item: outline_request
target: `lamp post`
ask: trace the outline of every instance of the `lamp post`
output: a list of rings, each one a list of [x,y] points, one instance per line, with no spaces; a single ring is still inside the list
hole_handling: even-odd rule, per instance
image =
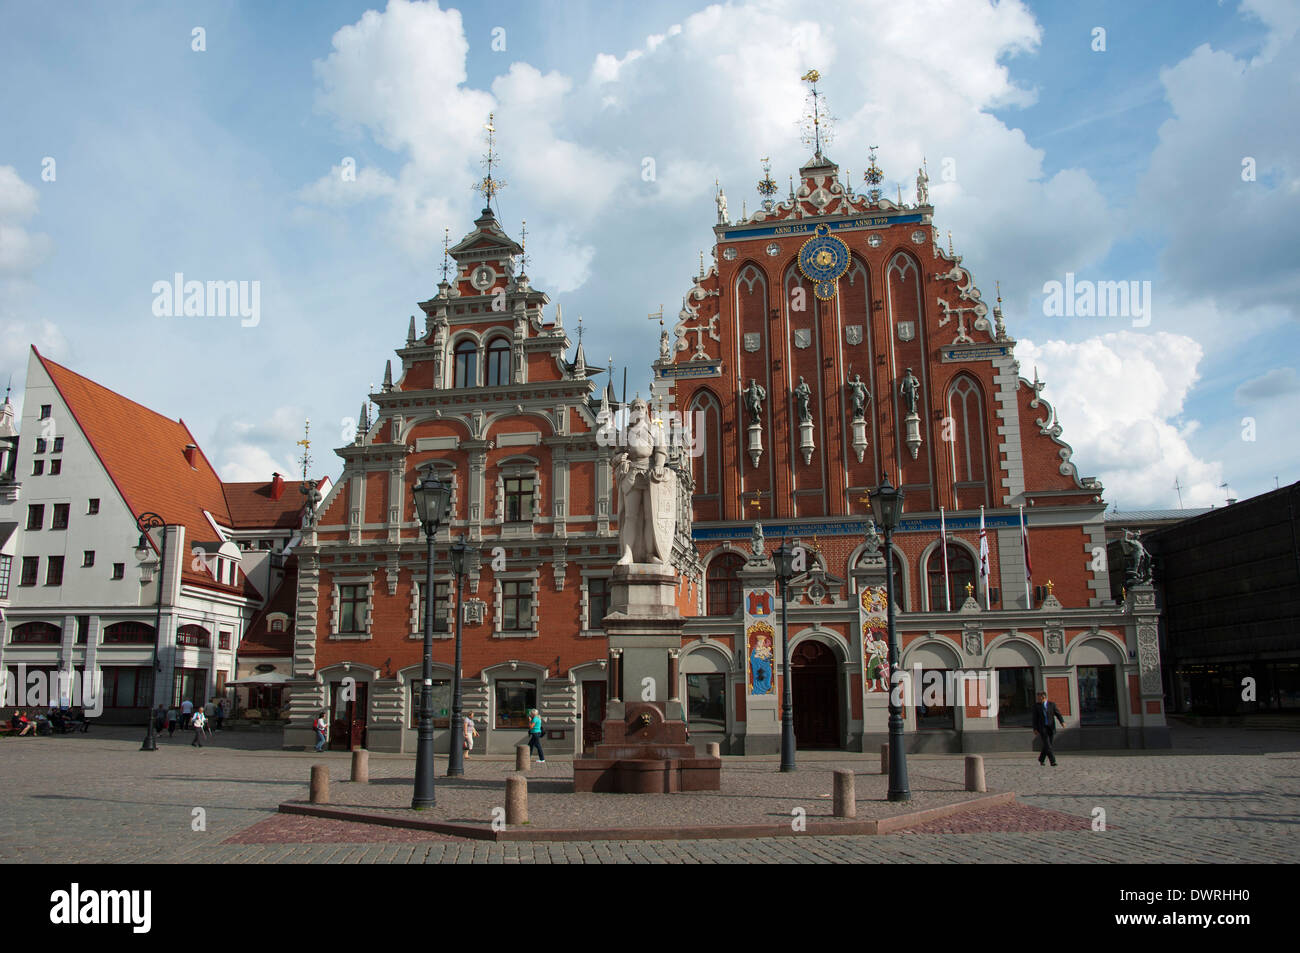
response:
[[[425,471],[412,490],[417,516],[426,535],[427,549],[423,663],[414,794],[411,807],[418,811],[436,806],[434,766],[434,737],[432,703],[432,649],[435,596],[434,569],[434,548],[435,538],[449,500],[451,489],[450,484],[438,480],[431,471]]]
[[[158,575],[158,591],[156,603],[155,628],[155,636],[153,642],[153,690],[151,694],[156,697],[156,680],[160,672],[159,651],[159,641],[161,630],[161,611],[164,579],[167,525],[164,519],[156,513],[147,512],[140,515],[137,520],[137,527],[141,534],[137,549],[141,563],[147,558],[150,545],[149,530],[161,527],[161,538]],[[147,715],[147,733],[140,751],[158,751],[155,730],[154,704],[151,699]]]
[[[780,584],[780,593],[782,612],[782,715],[780,772],[796,771],[795,754],[795,740],[793,718],[791,674],[789,652],[787,601],[787,584],[793,576],[794,550],[784,540],[775,552],[777,563],[777,573]]]
[[[452,704],[449,758],[447,777],[460,777],[464,776],[463,713],[461,675],[462,657],[462,601],[461,583],[465,570],[467,551],[464,541],[461,537],[451,548],[450,553],[455,585],[455,638],[454,665],[452,677]]]
[[[903,739],[903,721],[901,707],[898,703],[893,678],[894,672],[900,670],[901,652],[895,622],[895,596],[893,588],[892,534],[899,524],[903,502],[903,491],[892,486],[887,475],[883,475],[881,484],[869,494],[876,524],[884,529],[885,537],[886,588],[890,677],[888,681],[889,699],[889,720],[890,772],[888,801],[909,801],[910,795]]]

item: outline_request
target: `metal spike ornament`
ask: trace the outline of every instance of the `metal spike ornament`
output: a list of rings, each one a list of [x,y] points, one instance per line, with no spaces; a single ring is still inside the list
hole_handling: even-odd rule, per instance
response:
[[[814,147],[816,159],[822,159],[822,145],[832,142],[831,125],[833,119],[829,114],[824,94],[819,93],[816,84],[821,78],[818,70],[810,69],[800,79],[810,84],[809,101],[810,111],[805,113],[801,139],[805,145],[810,145]]]
[[[773,198],[779,188],[771,176],[771,163],[769,157],[764,157],[760,160],[763,173],[763,178],[757,183],[757,190],[763,197],[762,207],[767,211],[772,211],[774,203]]]
[[[442,278],[443,284],[447,282],[449,267],[449,227],[445,227],[444,232],[443,265],[442,263]]]
[[[878,167],[876,152],[879,146],[870,146],[868,169],[864,174],[864,180],[869,186],[868,195],[872,203],[878,203],[882,193],[879,187],[883,179],[883,171]]]
[[[520,271],[521,275],[526,275],[527,269],[528,258],[526,250],[526,239],[527,235],[526,226],[526,220],[521,220],[521,226],[520,245],[521,249],[520,260]]]
[[[492,201],[507,184],[505,181],[493,176],[493,166],[496,161],[495,148],[495,137],[494,114],[490,113],[485,128],[487,132],[487,151],[483,160],[486,171],[485,177],[474,185],[474,189],[483,195],[485,203],[485,211],[490,212]]]

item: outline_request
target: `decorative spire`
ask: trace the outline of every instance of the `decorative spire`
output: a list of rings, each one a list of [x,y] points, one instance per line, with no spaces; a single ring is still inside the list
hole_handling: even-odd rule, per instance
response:
[[[795,192],[793,188],[793,183],[792,174],[789,177],[789,199],[793,202],[795,198]]]
[[[557,302],[554,323],[554,329],[559,330],[563,329],[562,306]]]
[[[393,387],[391,359],[386,361],[382,389],[384,393],[392,392]]]
[[[948,242],[948,253],[950,258],[954,257],[954,253],[952,239],[952,234],[950,228],[947,232]]]
[[[449,270],[449,227],[444,227],[444,234],[443,260],[442,269],[442,278],[443,284],[447,282]]]
[[[310,437],[310,420],[305,418],[304,431],[304,438],[296,443],[303,448],[302,453],[302,477],[304,484],[308,479],[308,474],[310,465],[312,461],[309,450],[311,444]]]
[[[474,185],[474,189],[483,195],[485,204],[485,211],[490,213],[492,201],[507,184],[505,181],[493,176],[493,165],[496,163],[494,113],[490,113],[487,123],[484,128],[487,132],[487,151],[483,160],[486,171],[485,177]]]
[[[763,178],[757,183],[757,190],[763,197],[763,208],[767,211],[771,211],[773,206],[773,197],[779,188],[771,176],[771,163],[769,157],[764,157],[760,160],[763,173]]]
[[[699,277],[702,281],[705,275],[704,254],[702,249],[699,253],[700,265],[699,273]]]
[[[526,229],[526,220],[521,220],[521,237],[520,244],[521,248],[520,261],[520,271],[521,275],[526,275],[527,267],[526,238],[527,234]]]
[[[416,327],[414,315],[411,315],[408,329],[407,340],[408,347],[414,345],[416,341]]]
[[[816,159],[822,159],[822,144],[829,144],[832,138],[830,125],[833,121],[826,106],[824,94],[819,93],[816,85],[821,77],[817,70],[811,68],[800,79],[810,84],[809,101],[810,111],[805,113],[802,140],[805,145],[813,145]]]
[[[356,434],[356,438],[357,442],[361,442],[370,428],[369,419],[369,407],[368,402],[363,401],[359,417],[359,421]]]
[[[869,146],[869,166],[864,175],[864,180],[869,186],[868,195],[872,203],[878,203],[882,193],[879,187],[883,179],[883,173],[877,164],[877,153],[878,146]]]
[[[573,376],[580,379],[587,377],[587,372],[585,356],[582,340],[584,330],[582,316],[580,315],[578,319],[577,334],[578,340],[573,369]]]
[[[1000,294],[1000,281],[995,281],[996,295],[996,301],[994,310],[995,326],[995,340],[1000,341],[1006,340],[1006,330],[1003,317],[1002,306],[1002,300]]]

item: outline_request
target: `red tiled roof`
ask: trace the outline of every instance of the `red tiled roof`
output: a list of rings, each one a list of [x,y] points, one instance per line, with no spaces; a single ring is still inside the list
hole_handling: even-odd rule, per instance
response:
[[[297,560],[295,555],[290,555],[286,560],[283,577],[273,592],[265,608],[259,611],[250,622],[240,643],[239,656],[270,657],[286,657],[292,654],[294,620],[297,592]],[[274,613],[284,613],[289,617],[283,632],[271,632],[267,616]]]
[[[252,482],[222,483],[231,525],[235,529],[252,528],[299,529],[307,497],[300,491],[304,481],[283,481],[279,500],[272,499],[273,481],[262,483]]]
[[[33,349],[133,516],[154,511],[168,523],[186,526],[186,543],[218,543],[220,538],[203,512],[208,511],[219,525],[229,526],[233,523],[221,481],[182,419],[174,421],[48,359]],[[194,570],[191,560],[182,560],[184,582],[227,592],[238,592],[255,599],[261,596],[242,575],[237,587],[218,582],[208,573]],[[193,466],[185,456],[186,445],[195,445]]]

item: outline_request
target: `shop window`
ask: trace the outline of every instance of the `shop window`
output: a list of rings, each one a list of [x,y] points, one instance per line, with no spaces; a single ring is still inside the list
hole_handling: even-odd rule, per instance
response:
[[[954,708],[950,703],[956,696],[956,688],[951,671],[934,669],[935,670],[922,670],[920,683],[914,687],[914,705],[916,713],[917,730],[939,730],[955,728]]]
[[[687,700],[687,715],[689,724],[693,728],[697,727],[702,730],[713,730],[724,729],[726,725],[726,704],[725,699],[726,675],[720,673],[686,674]]]
[[[434,679],[432,685],[432,702],[433,724],[435,728],[448,728],[450,724],[450,716],[452,704],[452,687],[449,679]],[[422,686],[419,679],[413,679],[409,682],[408,693],[408,728],[419,728],[421,696]]]
[[[999,700],[998,721],[999,727],[1032,727],[1033,717],[1032,709],[1035,703],[1034,672],[1033,668],[998,668],[998,680]]]
[[[529,723],[528,711],[537,707],[537,693],[535,681],[513,680],[496,680],[495,688],[496,728],[527,728]]]
[[[1118,698],[1115,666],[1106,666],[1080,666],[1077,670],[1077,683],[1079,700],[1080,722],[1081,726],[1100,725],[1118,725]]]

